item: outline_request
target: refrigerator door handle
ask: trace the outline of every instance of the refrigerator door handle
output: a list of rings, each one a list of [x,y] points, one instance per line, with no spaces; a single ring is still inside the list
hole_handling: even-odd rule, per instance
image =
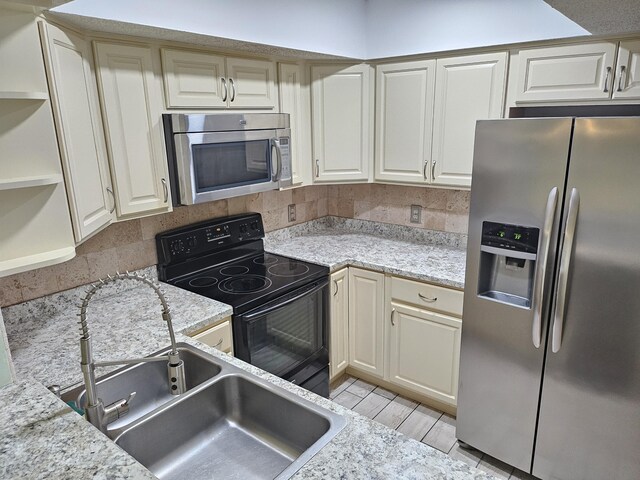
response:
[[[539,348],[541,343],[542,327],[542,311],[544,303],[544,291],[546,272],[551,236],[556,213],[558,193],[558,187],[553,187],[549,193],[545,212],[545,216],[542,234],[542,243],[536,269],[533,297],[532,341],[535,348]]]
[[[556,303],[553,317],[552,338],[552,352],[557,353],[561,347],[566,301],[566,297],[568,282],[569,270],[575,237],[575,233],[580,200],[578,189],[574,188],[571,191],[566,225],[562,243],[560,258],[560,263],[556,295]]]

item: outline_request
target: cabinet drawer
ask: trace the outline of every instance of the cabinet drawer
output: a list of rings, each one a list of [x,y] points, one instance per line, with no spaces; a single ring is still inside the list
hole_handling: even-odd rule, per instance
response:
[[[432,310],[436,310],[452,314],[458,316],[462,316],[463,298],[463,292],[460,291],[396,277],[392,277],[391,284],[391,294],[392,300],[396,300]]]
[[[193,336],[193,338],[205,344],[227,353],[232,353],[233,346],[231,322],[229,321],[225,321],[211,328]]]

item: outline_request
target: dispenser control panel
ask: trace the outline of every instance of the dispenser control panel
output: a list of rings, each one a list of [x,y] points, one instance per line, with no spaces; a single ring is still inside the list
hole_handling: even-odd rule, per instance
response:
[[[538,248],[539,228],[522,226],[484,221],[482,228],[482,239],[481,244],[487,246],[504,249],[535,254]]]

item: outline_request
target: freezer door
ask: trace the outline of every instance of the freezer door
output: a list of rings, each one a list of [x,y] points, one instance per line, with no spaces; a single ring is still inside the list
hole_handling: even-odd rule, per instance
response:
[[[536,274],[540,287],[548,286],[552,282],[565,177],[573,120],[569,118],[557,119],[519,119],[479,121],[477,125],[469,226],[462,335],[457,428],[457,438],[524,471],[530,471],[540,390],[546,329],[544,320],[550,311],[548,296],[534,296],[532,305],[515,306],[478,295],[481,257],[481,234],[484,221],[532,227],[540,230],[540,244],[546,242],[549,247],[546,262],[542,261],[543,253],[538,246]],[[539,323],[535,336],[533,331],[534,314],[537,310]],[[548,218],[548,234],[544,236],[545,218]],[[547,268],[544,276],[540,274],[543,263]],[[554,203],[553,198],[554,187],[558,191]]]
[[[575,190],[572,215],[576,219],[573,246],[563,241],[561,261],[567,276],[566,291],[558,281],[558,311],[551,320],[555,323],[550,334],[547,352],[533,473],[542,479],[621,480],[640,479],[640,187],[640,118],[576,119],[567,186],[567,197]]]

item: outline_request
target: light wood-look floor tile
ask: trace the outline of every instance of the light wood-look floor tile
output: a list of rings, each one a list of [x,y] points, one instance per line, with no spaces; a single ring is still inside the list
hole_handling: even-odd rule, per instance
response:
[[[347,391],[362,398],[364,398],[372,392],[376,387],[376,386],[365,381],[360,379],[358,379],[346,388]]]
[[[333,400],[335,402],[341,405],[346,408],[353,410],[356,405],[362,401],[362,398],[349,392],[345,390],[338,394]]]
[[[356,378],[345,374],[335,381],[330,387],[330,399],[334,399],[337,395],[344,391],[349,386],[356,381]]]
[[[477,467],[481,460],[483,455],[480,451],[473,449],[467,449],[460,446],[460,445],[457,441],[452,448],[448,453],[449,456],[453,458],[461,461],[473,467]]]
[[[407,418],[398,428],[397,431],[417,440],[420,441],[442,416],[442,412],[430,408],[425,405],[420,404]]]
[[[397,396],[373,419],[393,429],[397,429],[403,422],[419,404],[416,402],[406,398]]]
[[[382,411],[391,401],[386,398],[374,393],[370,393],[355,406],[352,410],[360,414],[372,419]]]
[[[391,400],[392,400],[398,396],[396,393],[378,386],[373,390],[373,392]]]
[[[457,441],[455,434],[455,420],[451,415],[443,414],[433,427],[429,431],[421,441],[445,453],[448,453]]]
[[[482,459],[479,464],[477,468],[481,470],[494,476],[499,479],[508,480],[515,468],[488,455],[483,455]]]

